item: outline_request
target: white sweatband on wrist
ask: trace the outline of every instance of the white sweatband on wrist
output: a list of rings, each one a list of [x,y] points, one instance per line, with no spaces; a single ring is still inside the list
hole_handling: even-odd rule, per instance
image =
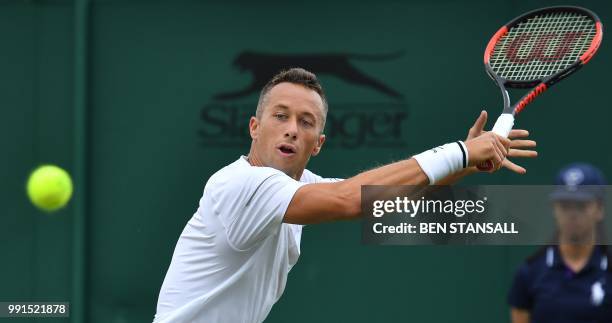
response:
[[[467,148],[461,140],[456,142],[450,143],[428,150],[413,157],[418,163],[421,168],[429,178],[429,184],[433,185],[439,180],[468,166],[468,153]]]

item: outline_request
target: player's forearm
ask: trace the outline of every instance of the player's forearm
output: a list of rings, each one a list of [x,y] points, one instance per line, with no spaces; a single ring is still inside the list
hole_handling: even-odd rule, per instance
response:
[[[443,179],[436,183],[436,185],[451,185],[456,183],[462,179],[464,177],[474,173],[478,172],[478,169],[475,167],[468,167],[456,173],[451,174],[443,178]]]
[[[359,174],[339,184],[338,193],[345,197],[349,196],[348,202],[360,205],[361,201],[361,187],[365,185],[384,185],[388,186],[401,185],[422,186],[430,184],[442,185],[452,183],[472,172],[470,171],[468,156],[468,150],[466,146],[463,142],[458,141],[437,147],[414,156],[413,158],[390,164]],[[415,190],[409,189],[410,194],[418,194]],[[356,216],[359,214],[349,214],[349,217]],[[355,208],[347,208],[352,210]],[[395,192],[390,192],[391,195]]]
[[[413,157],[409,159],[404,160],[376,168],[359,174],[341,182],[336,183],[334,187],[330,189],[330,194],[339,196],[344,205],[341,209],[341,217],[349,219],[355,218],[361,216],[361,188],[365,185],[376,185],[395,186],[400,185],[423,186],[428,185],[429,178]]]
[[[296,192],[284,216],[284,222],[296,224],[312,224],[331,221],[353,219],[361,216],[361,186],[366,185],[427,185],[428,178],[414,159],[407,159],[364,172],[340,182],[332,183],[309,184],[302,187]]]
[[[408,159],[389,164],[367,171],[361,173],[344,181],[343,184],[347,184],[354,188],[360,189],[361,186],[366,185],[427,185],[429,180],[427,176],[414,158]]]

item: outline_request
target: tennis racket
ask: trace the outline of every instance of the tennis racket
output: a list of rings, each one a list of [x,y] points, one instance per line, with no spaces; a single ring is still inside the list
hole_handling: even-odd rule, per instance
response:
[[[504,108],[491,131],[506,138],[513,127],[516,116],[539,95],[558,82],[572,74],[589,62],[599,48],[603,34],[603,27],[597,15],[591,11],[583,8],[570,6],[558,6],[534,10],[519,16],[500,28],[493,36],[485,49],[484,62],[487,73],[499,87],[503,95]],[[511,105],[508,88],[531,89],[519,101]],[[494,164],[490,160],[478,165],[479,170],[491,170]]]

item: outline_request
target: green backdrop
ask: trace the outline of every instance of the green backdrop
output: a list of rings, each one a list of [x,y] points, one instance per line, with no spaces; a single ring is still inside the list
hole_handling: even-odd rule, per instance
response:
[[[464,136],[481,109],[487,109],[494,119],[501,109],[501,96],[481,66],[484,45],[500,25],[526,10],[561,3],[549,1],[333,1],[314,0],[309,2],[189,1],[48,0],[12,1],[0,1],[0,36],[3,41],[0,63],[1,159],[0,266],[0,301],[71,301],[74,307],[73,322],[151,322],[158,293],[179,233],[197,207],[206,180],[212,173],[247,152],[246,121],[258,101],[256,92],[230,99],[220,99],[219,95],[248,87],[266,63],[265,54],[286,57],[340,55],[355,70],[403,95],[399,98],[350,80],[342,69],[319,74],[329,98],[328,145],[307,167],[325,177],[347,177],[358,172]],[[304,231],[301,258],[289,276],[288,287],[266,322],[508,322],[505,298],[514,269],[534,247],[377,247],[361,245],[359,222],[309,226]],[[575,160],[589,161],[612,173],[612,156],[607,150],[609,110],[605,73],[611,71],[609,44],[605,36],[599,53],[584,70],[539,98],[516,124],[530,130],[539,144],[540,158],[522,163],[529,169],[524,177],[505,171],[496,174],[472,176],[466,183],[511,184],[548,184],[561,166]],[[59,164],[76,175],[76,199],[66,209],[51,215],[36,211],[23,193],[28,172],[41,163]],[[606,24],[612,15],[612,6],[604,1],[574,1],[595,11]],[[260,54],[242,70],[234,62],[245,52]]]

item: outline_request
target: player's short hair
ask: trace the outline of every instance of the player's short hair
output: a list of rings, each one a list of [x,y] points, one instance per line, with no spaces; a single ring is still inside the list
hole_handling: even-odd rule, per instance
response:
[[[298,84],[316,92],[321,98],[323,105],[323,110],[322,131],[325,126],[326,118],[328,110],[328,103],[323,89],[315,74],[302,68],[291,68],[282,71],[277,74],[265,85],[261,91],[256,111],[256,116],[259,120],[263,112],[263,104],[266,96],[271,89],[278,84],[287,82],[294,84]]]

